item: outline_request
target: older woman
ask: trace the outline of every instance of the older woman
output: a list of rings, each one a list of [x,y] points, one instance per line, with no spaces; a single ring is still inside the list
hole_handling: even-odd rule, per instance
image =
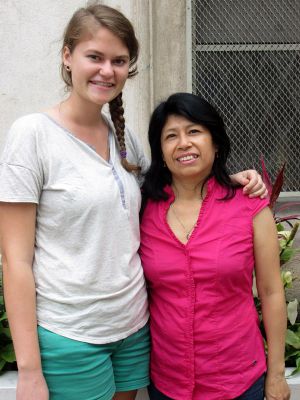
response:
[[[151,399],[217,400],[240,399],[262,400],[264,396],[264,379],[266,400],[289,400],[289,390],[284,377],[284,341],[286,322],[284,293],[280,277],[277,236],[274,222],[266,199],[252,199],[244,195],[241,189],[232,184],[226,168],[226,162],[230,149],[230,143],[221,118],[213,107],[200,97],[185,93],[179,93],[171,96],[156,108],[151,118],[149,132],[152,160],[143,188],[146,201],[141,226],[141,247],[140,252],[149,289],[152,343],[151,368],[152,384],[149,391]],[[252,279],[254,268],[261,301],[268,348],[267,362],[252,295]]]

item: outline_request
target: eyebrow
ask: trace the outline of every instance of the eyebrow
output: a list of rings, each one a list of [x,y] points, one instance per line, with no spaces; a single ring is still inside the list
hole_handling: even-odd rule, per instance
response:
[[[198,126],[202,128],[206,128],[205,127],[203,124],[197,123],[191,123],[187,125],[186,124],[186,128],[188,128],[188,129],[195,126]],[[167,132],[177,130],[177,126],[175,127],[176,126],[172,126],[166,130],[164,131]]]

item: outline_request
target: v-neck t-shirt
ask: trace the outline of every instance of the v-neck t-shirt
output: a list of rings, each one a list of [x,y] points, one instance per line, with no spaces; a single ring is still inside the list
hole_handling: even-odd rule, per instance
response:
[[[138,252],[140,242],[139,223],[139,212],[141,200],[138,178],[132,173],[127,172],[121,165],[119,151],[111,121],[106,117],[109,128],[109,145],[110,157],[107,162],[89,146],[45,114],[37,113],[19,118],[10,129],[1,158],[0,171],[0,201],[15,203],[37,203],[36,230],[33,269],[36,288],[38,324],[51,331],[72,339],[98,344],[116,341],[128,336],[144,326],[148,320],[147,297],[143,273]],[[140,165],[144,172],[149,165],[140,145],[126,127],[126,143],[129,162]]]

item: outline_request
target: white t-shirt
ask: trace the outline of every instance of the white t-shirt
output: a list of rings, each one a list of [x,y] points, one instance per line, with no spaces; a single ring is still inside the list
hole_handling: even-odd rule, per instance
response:
[[[117,341],[130,335],[145,325],[148,319],[147,298],[144,278],[138,251],[140,241],[139,224],[139,213],[141,198],[137,177],[132,173],[128,173],[121,165],[119,153],[111,124],[109,138],[110,160],[106,161],[85,143],[77,138],[45,114],[35,113],[18,119],[11,127],[1,159],[0,170],[0,201],[37,203],[36,235],[33,268],[37,297],[37,317],[39,325],[56,333],[77,340],[99,344]],[[144,171],[149,165],[138,143],[126,127],[126,144],[129,161],[141,166]]]

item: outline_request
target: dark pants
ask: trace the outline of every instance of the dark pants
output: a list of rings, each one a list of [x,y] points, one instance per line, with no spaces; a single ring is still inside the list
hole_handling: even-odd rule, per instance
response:
[[[249,389],[236,399],[237,400],[263,400],[264,398],[264,390],[265,374],[263,374]]]
[[[264,398],[264,385],[265,375],[262,375],[249,389],[240,396],[233,400],[263,400]],[[152,382],[151,382],[148,388],[148,392],[150,400],[172,400],[171,398],[167,396],[162,393],[154,386]]]

